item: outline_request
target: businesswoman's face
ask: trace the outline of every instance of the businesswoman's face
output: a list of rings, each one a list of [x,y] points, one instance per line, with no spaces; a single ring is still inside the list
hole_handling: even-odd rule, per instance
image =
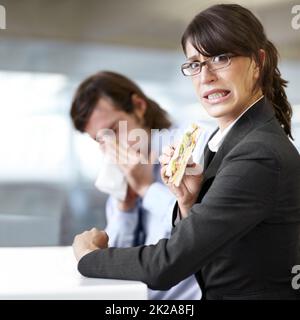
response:
[[[231,63],[224,68],[212,71],[208,70],[207,66],[203,66],[201,73],[191,77],[197,95],[201,103],[209,115],[217,119],[221,129],[225,128],[240,115],[243,111],[260,97],[262,93],[260,89],[254,91],[253,89],[259,77],[259,69],[256,63],[250,58],[241,56],[231,57]],[[209,58],[202,56],[189,41],[186,44],[186,55],[189,62],[196,60],[202,62]]]

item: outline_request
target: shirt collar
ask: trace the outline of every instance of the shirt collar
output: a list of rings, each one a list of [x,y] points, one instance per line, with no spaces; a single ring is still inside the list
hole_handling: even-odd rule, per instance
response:
[[[241,118],[244,113],[265,96],[263,95],[259,98],[253,103],[245,110],[244,110],[242,114],[236,119],[223,131],[220,130],[220,128],[208,143],[208,146],[211,152],[217,152],[218,150],[221,146],[226,136],[231,129],[237,121]]]

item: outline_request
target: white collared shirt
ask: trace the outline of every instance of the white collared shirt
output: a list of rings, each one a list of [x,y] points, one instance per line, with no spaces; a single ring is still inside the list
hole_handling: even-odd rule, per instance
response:
[[[263,95],[259,98],[253,103],[236,119],[223,131],[222,131],[219,129],[215,135],[213,137],[208,143],[208,146],[211,152],[217,152],[220,147],[222,144],[226,136],[231,129],[237,121],[241,118],[243,114],[247,111],[255,104],[261,99],[265,96]]]

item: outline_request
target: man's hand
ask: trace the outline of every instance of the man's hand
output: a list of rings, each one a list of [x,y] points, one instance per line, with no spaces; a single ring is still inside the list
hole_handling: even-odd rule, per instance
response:
[[[148,149],[147,154],[143,154],[142,150],[137,151],[132,147],[128,145],[124,145],[121,143],[116,144],[113,140],[108,137],[104,137],[103,139],[105,146],[105,150],[113,159],[117,160],[117,163],[121,170],[124,174],[129,185],[134,192],[142,198],[146,193],[151,184],[154,182],[153,170],[154,154],[148,155]]]
[[[178,203],[180,211],[183,217],[187,216],[189,211],[196,201],[198,196],[201,189],[201,184],[203,179],[202,168],[199,164],[193,163],[189,163],[187,167],[184,176],[178,188],[176,186],[169,182],[169,178],[165,174],[169,163],[174,153],[175,147],[169,146],[164,148],[163,152],[159,159],[162,167],[161,172],[161,176],[163,181],[169,188],[172,193],[176,196]]]
[[[109,240],[108,236],[105,231],[101,231],[95,228],[90,229],[92,230],[87,231],[75,236],[73,243],[73,248],[74,254],[78,262],[84,255],[85,255],[95,250],[100,249],[104,249],[108,247],[108,240]]]

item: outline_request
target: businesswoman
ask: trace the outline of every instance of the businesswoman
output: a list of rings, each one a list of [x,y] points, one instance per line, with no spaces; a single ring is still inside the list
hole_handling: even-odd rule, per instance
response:
[[[136,143],[134,137],[125,142],[132,146],[124,147],[120,140],[118,150],[114,150],[114,145],[104,138],[108,128],[118,138],[122,135],[130,137],[134,129],[141,130],[146,135],[144,141],[146,148],[144,156],[147,157],[150,146],[157,155],[161,153],[159,143],[159,138],[167,140],[167,136],[159,135],[163,129],[171,135],[173,131],[168,114],[154,101],[145,95],[138,85],[128,78],[115,72],[103,71],[90,76],[79,85],[74,97],[71,109],[71,118],[76,129],[81,132],[86,132],[91,137],[99,142],[104,153],[117,151],[122,147],[122,153],[131,157],[138,156],[132,148]],[[139,163],[138,157],[135,161],[117,161],[128,182],[127,193],[125,199],[121,201],[112,196],[108,198],[106,205],[106,218],[107,224],[105,230],[109,237],[109,247],[130,247],[144,244],[148,245],[154,244],[162,238],[170,238],[172,213],[168,208],[175,202],[174,196],[163,183],[160,176],[160,163]],[[201,291],[193,275],[167,291],[148,290],[149,298],[157,300],[174,299],[184,300],[189,299],[200,299]],[[120,127],[121,120],[127,127]],[[156,129],[151,135],[150,129]]]
[[[200,184],[196,176],[186,175],[178,188],[170,187],[178,199],[173,214],[173,228],[171,238],[161,240],[154,246],[143,246],[127,249],[105,249],[105,236],[98,244],[100,249],[96,250],[90,244],[95,235],[91,232],[75,237],[74,250],[79,261],[78,268],[84,276],[141,280],[152,288],[167,289],[190,275],[195,273],[205,299],[288,299],[299,298],[299,292],[291,287],[293,265],[300,265],[300,195],[300,155],[290,141],[292,111],[284,90],[286,83],[281,77],[278,67],[278,54],[276,48],[267,38],[260,22],[250,11],[238,5],[215,5],[200,13],[191,21],[182,37],[182,45],[188,61],[182,65],[182,73],[191,78],[200,102],[209,114],[217,120],[218,128],[206,146],[204,176]],[[168,148],[161,159],[163,180],[168,184],[164,173],[173,150]]]

